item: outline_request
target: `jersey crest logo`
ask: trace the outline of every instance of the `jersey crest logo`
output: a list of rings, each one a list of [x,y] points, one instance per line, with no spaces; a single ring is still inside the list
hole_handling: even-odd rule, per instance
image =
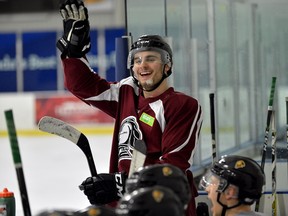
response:
[[[130,159],[130,161],[132,157],[132,153],[135,145],[135,141],[138,140],[142,139],[142,133],[136,120],[135,116],[129,116],[123,120],[120,127],[118,141],[119,139],[118,148],[118,153],[119,161],[123,159]]]

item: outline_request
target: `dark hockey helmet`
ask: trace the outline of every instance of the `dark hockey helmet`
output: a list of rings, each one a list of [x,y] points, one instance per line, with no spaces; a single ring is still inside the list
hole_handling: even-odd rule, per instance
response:
[[[159,186],[155,186],[147,188],[140,188],[136,190],[129,194],[125,194],[120,200],[116,208],[116,214],[123,216],[153,216],[157,215],[174,216],[184,216],[184,210],[181,202],[171,189],[165,187]]]
[[[91,205],[84,209],[78,211],[72,216],[116,216],[115,210],[107,206],[101,206]]]
[[[139,188],[144,188],[153,186],[158,185],[170,188],[179,198],[182,203],[182,206],[186,209],[189,201],[191,197],[191,193],[189,184],[186,176],[183,171],[179,168],[173,165],[169,164],[155,164],[153,165],[145,166],[132,174],[126,181],[126,192],[129,193]]]
[[[218,192],[222,192],[231,184],[237,186],[239,189],[238,195],[238,199],[244,203],[248,204],[252,204],[256,200],[260,198],[264,190],[265,182],[265,174],[263,170],[257,162],[250,158],[242,156],[237,156],[233,155],[229,156],[225,155],[219,161],[214,163],[210,171],[210,174],[207,174],[202,178],[201,183],[204,188],[209,184],[209,176],[214,175],[219,177],[220,183],[218,187]]]
[[[161,59],[164,64],[168,64],[170,66],[170,70],[166,73],[167,78],[172,72],[172,66],[173,62],[172,57],[173,57],[172,52],[172,50],[168,43],[160,36],[158,35],[143,35],[136,41],[132,44],[128,57],[127,62],[127,68],[131,70],[134,64],[134,56],[137,52],[144,51],[155,51],[161,54]]]

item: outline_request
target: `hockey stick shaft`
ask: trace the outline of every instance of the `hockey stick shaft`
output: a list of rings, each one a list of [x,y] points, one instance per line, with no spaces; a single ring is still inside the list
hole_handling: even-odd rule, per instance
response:
[[[214,97],[214,93],[210,93],[209,95],[210,103],[210,117],[211,131],[212,147],[212,163],[216,162],[217,160],[217,155],[216,142],[215,125],[215,114]]]
[[[10,141],[13,159],[17,176],[19,188],[20,190],[21,199],[24,213],[25,216],[31,216],[31,212],[30,207],[27,190],[25,180],[22,163],[19,147],[18,142],[14,119],[12,110],[7,110],[6,112],[5,110],[5,115],[8,133]]]
[[[273,109],[274,94],[275,90],[276,82],[276,77],[272,77],[272,81],[270,93],[268,109],[267,114],[266,126],[265,130],[265,134],[263,148],[261,163],[261,168],[264,170],[266,155],[267,146],[269,134],[271,121],[271,117]]]
[[[90,170],[91,176],[97,176],[97,172],[94,160],[89,143],[87,138],[82,132],[77,143],[76,144],[84,153],[87,159],[88,165]]]
[[[263,170],[264,170],[266,157],[267,146],[269,135],[271,121],[271,117],[273,108],[274,95],[276,83],[276,77],[272,77],[271,89],[270,90],[269,102],[267,111],[267,115],[265,131],[263,147],[262,152],[261,164],[260,165]],[[260,200],[257,200],[255,206],[255,211],[258,212],[259,210],[259,204]]]
[[[89,166],[90,171],[92,176],[97,176],[97,173],[94,161],[89,142],[86,136],[81,132],[67,123],[60,120],[49,116],[45,116],[40,119],[40,120],[38,124],[39,129],[43,131],[48,133],[57,135],[61,137],[69,140],[78,146],[82,151],[85,155]]]
[[[286,137],[287,151],[287,176],[288,174],[288,97],[284,98],[286,99]]]
[[[131,163],[130,165],[128,177],[129,177],[136,171],[141,167],[144,166],[145,161],[146,157],[147,149],[145,142],[142,140],[136,140],[135,145],[133,151],[133,153]]]
[[[276,133],[275,114],[275,110],[272,111],[271,122],[271,131],[272,137],[271,142],[272,162],[272,216],[276,216],[277,214],[277,201],[276,182],[276,169],[277,157],[276,138]]]

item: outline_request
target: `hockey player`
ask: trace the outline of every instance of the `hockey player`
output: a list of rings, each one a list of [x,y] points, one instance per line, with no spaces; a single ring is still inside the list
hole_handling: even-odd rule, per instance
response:
[[[184,216],[185,214],[183,207],[179,199],[172,190],[166,187],[160,186],[153,186],[146,188],[140,188],[135,190],[130,194],[125,194],[120,200],[116,209],[116,214],[119,216],[158,216],[162,215],[169,216]]]
[[[252,211],[251,206],[256,200],[260,199],[264,189],[265,183],[265,174],[257,162],[250,158],[241,156],[236,156],[224,156],[217,162],[215,162],[207,174],[203,176],[200,184],[208,193],[208,197],[212,203],[212,209],[213,216],[259,216],[264,214]]]
[[[91,69],[85,55],[90,49],[90,43],[88,13],[82,2],[74,0],[66,0],[60,9],[64,25],[64,34],[56,44],[62,53],[61,57],[64,70],[65,85],[68,90],[84,102],[103,111],[115,119],[115,124],[110,159],[110,167],[109,172],[92,177],[88,177],[81,185],[91,204],[106,204],[119,199],[125,191],[125,180],[128,174],[135,140],[144,140],[147,145],[147,154],[145,165],[161,163],[169,163],[178,167],[187,175],[191,188],[191,197],[187,211],[187,215],[195,215],[195,199],[197,192],[190,169],[202,122],[202,112],[201,107],[196,99],[176,91],[169,85],[168,78],[172,72],[173,59],[171,47],[159,35],[150,35],[142,36],[133,43],[128,58],[128,66],[131,72],[131,76],[118,82],[108,82]]]
[[[170,164],[155,164],[153,165],[145,166],[132,174],[126,181],[126,193],[131,193],[135,190],[141,188],[152,187],[158,185],[169,188],[178,196],[183,206],[183,209],[186,209],[188,204],[191,197],[190,188],[186,175],[177,167]]]

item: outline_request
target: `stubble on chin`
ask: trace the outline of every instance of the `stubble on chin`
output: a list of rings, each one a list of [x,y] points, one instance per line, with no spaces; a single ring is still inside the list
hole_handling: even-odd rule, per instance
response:
[[[148,80],[147,80],[141,84],[143,89],[146,90],[150,90],[153,86],[153,81],[154,80],[150,79]]]

